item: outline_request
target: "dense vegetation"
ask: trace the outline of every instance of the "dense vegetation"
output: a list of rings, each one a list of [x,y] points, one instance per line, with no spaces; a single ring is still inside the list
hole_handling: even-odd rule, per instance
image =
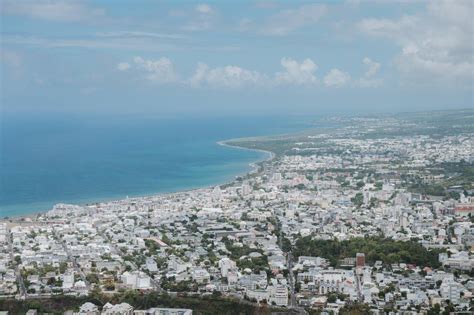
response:
[[[258,306],[254,304],[233,299],[218,297],[213,295],[201,297],[173,297],[169,295],[153,292],[145,294],[135,291],[125,291],[112,296],[97,295],[92,295],[88,297],[80,298],[68,296],[58,296],[49,298],[21,301],[10,299],[0,299],[0,310],[7,310],[13,314],[19,314],[24,313],[29,309],[36,309],[41,313],[63,314],[67,310],[77,310],[84,302],[91,302],[99,306],[103,306],[106,302],[117,303],[126,302],[138,309],[146,309],[159,306],[164,307],[189,308],[193,310],[193,314],[239,314],[269,314],[279,310],[268,306]]]
[[[428,183],[424,182],[419,176],[414,176],[402,175],[402,177],[408,185],[409,191],[425,195],[440,196],[446,198],[459,199],[460,194],[468,195],[468,191],[473,188],[472,184],[474,181],[474,163],[463,161],[458,162],[442,163],[433,166],[431,172],[434,176],[440,174],[445,175],[443,179],[436,182]]]
[[[230,253],[230,258],[234,260],[237,260],[243,256],[246,256],[253,252],[263,253],[264,252],[260,249],[256,248],[251,248],[247,245],[243,245],[237,246],[239,245],[234,245],[233,242],[226,237],[225,237],[221,240],[225,243],[226,248]]]
[[[373,263],[378,260],[382,261],[386,264],[399,263],[411,263],[420,266],[429,266],[435,268],[439,267],[438,256],[439,250],[427,250],[420,243],[413,241],[396,241],[391,239],[375,237],[363,238],[354,238],[346,241],[313,239],[309,236],[297,240],[294,246],[293,252],[296,257],[301,256],[317,256],[325,258],[329,260],[332,266],[337,266],[339,260],[348,257],[355,257],[357,253],[365,253],[366,257],[366,262]]]
[[[465,189],[470,189],[474,188],[472,184],[474,181],[474,163],[470,162],[470,163],[465,161],[461,161],[456,163],[443,163],[440,165],[443,169],[446,175],[447,173],[449,177],[445,182],[445,184],[447,187],[456,185],[461,186]]]

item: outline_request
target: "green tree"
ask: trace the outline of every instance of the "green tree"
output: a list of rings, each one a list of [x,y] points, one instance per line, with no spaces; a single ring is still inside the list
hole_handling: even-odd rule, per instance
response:
[[[358,207],[360,207],[363,203],[364,199],[363,194],[359,192],[360,193],[357,193],[352,199],[351,197],[351,202]]]

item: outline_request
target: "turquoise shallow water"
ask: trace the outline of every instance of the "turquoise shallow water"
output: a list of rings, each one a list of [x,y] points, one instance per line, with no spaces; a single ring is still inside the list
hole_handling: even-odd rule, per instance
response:
[[[232,180],[235,176],[251,170],[248,164],[268,157],[262,152],[235,149],[217,145],[217,141],[230,138],[295,132],[308,126],[304,123],[284,117],[173,119],[126,117],[76,117],[62,116],[18,117],[3,117],[1,126],[0,185],[0,217],[28,214],[49,209],[57,202],[82,203],[176,191],[218,184]]]

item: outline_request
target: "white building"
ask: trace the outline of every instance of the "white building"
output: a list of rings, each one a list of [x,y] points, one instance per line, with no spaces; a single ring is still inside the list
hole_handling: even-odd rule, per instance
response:
[[[151,280],[149,276],[142,272],[134,271],[136,272],[124,272],[121,277],[122,282],[127,286],[133,289],[150,289],[152,288],[151,284]]]
[[[136,311],[135,310],[134,315],[192,315],[192,310],[190,309],[169,308],[168,308],[153,308],[143,311]]]
[[[208,283],[210,280],[210,276],[209,272],[205,269],[201,268],[196,268],[196,269],[192,271],[192,279],[198,283]]]
[[[270,303],[274,303],[279,306],[287,306],[288,304],[288,289],[286,285],[277,285],[273,286],[267,287],[270,292],[270,297],[269,301]]]
[[[132,306],[127,303],[122,303],[114,305],[110,304],[111,303],[106,303],[103,307],[101,315],[132,315],[134,310]]]
[[[461,295],[460,295],[464,288],[461,284],[456,282],[452,279],[444,279],[440,287],[440,293],[443,299],[448,299],[453,303],[457,303],[460,299]]]
[[[78,314],[89,315],[96,315],[100,314],[99,311],[98,306],[90,302],[87,302],[80,306],[80,308]]]
[[[236,263],[230,259],[226,257],[219,260],[219,266],[221,273],[222,277],[226,277],[230,270],[231,271],[236,269]]]

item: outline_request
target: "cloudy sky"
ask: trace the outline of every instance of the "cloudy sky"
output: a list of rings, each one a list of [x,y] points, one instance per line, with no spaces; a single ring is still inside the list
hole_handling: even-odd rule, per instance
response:
[[[113,1],[28,1],[2,0],[1,5],[1,103],[3,112],[28,114],[35,113],[157,113],[165,115],[215,115],[253,113],[291,113],[395,111],[473,107],[474,64],[473,4],[472,0],[446,1],[325,1],[317,2],[275,1],[215,2],[123,0]]]

